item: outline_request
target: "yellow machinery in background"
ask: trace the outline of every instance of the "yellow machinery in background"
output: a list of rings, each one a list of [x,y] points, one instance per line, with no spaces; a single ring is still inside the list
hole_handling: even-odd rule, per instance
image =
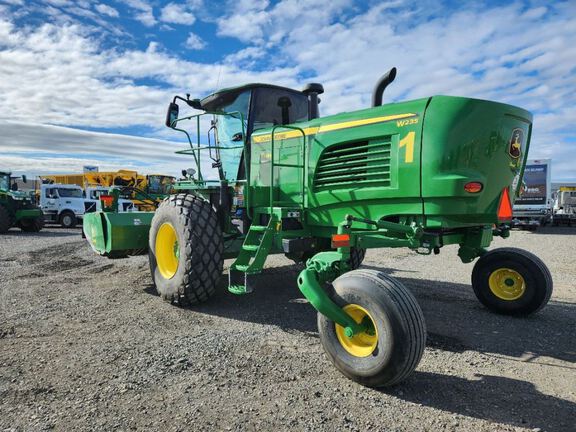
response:
[[[172,192],[175,177],[161,174],[155,174],[143,175],[131,170],[120,170],[112,172],[88,172],[80,174],[62,174],[41,176],[42,182],[79,185],[85,189],[89,187],[99,186],[106,187],[117,187],[122,188],[127,198],[131,199],[140,211],[154,211],[160,201]]]

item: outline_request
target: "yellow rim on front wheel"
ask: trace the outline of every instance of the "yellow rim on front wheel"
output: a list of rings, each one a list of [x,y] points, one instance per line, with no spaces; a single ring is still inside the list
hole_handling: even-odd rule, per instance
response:
[[[356,357],[366,357],[372,354],[376,347],[378,342],[378,333],[374,321],[366,309],[356,304],[349,304],[342,309],[355,320],[359,324],[363,324],[366,330],[351,337],[347,337],[345,333],[345,328],[335,323],[336,335],[343,348],[350,354]]]
[[[156,235],[155,248],[155,253],[158,270],[164,278],[171,279],[177,272],[179,260],[179,251],[177,235],[173,225],[167,222],[161,225]]]
[[[524,279],[522,275],[516,271],[508,268],[501,268],[492,272],[489,277],[489,288],[495,296],[503,300],[510,301],[519,299],[524,293],[526,288]]]

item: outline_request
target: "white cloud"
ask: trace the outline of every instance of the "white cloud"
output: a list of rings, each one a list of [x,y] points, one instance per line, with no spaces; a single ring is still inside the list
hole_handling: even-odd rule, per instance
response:
[[[145,173],[155,172],[178,175],[181,169],[193,166],[193,157],[184,155],[175,155],[175,151],[188,148],[187,143],[131,136],[127,135],[92,132],[62,127],[30,123],[0,121],[0,128],[3,137],[0,146],[2,168],[10,169],[14,172],[34,175],[81,171],[83,165],[97,165],[103,169],[129,169],[134,168]],[[172,131],[172,138],[179,139],[183,136],[178,132]],[[205,172],[211,172],[210,164],[205,160],[204,165]]]
[[[178,24],[192,25],[196,19],[194,15],[190,11],[188,6],[184,4],[169,3],[169,4],[162,8],[160,19],[161,21],[169,23]]]
[[[206,42],[197,35],[193,33],[189,33],[189,35],[185,43],[186,47],[192,50],[201,50],[205,48],[206,46]]]
[[[112,17],[117,18],[119,15],[118,11],[114,8],[108,5],[103,3],[100,3],[95,6],[96,10],[101,13],[108,16]]]
[[[143,0],[125,0],[125,4],[134,10],[135,15],[134,16],[135,19],[140,22],[144,25],[150,27],[154,26],[157,22],[153,12],[152,6],[147,2]]]

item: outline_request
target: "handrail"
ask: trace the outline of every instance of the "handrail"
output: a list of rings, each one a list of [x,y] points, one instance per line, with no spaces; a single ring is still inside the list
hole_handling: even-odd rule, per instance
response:
[[[245,155],[247,152],[246,133],[244,119],[244,115],[238,111],[231,112],[211,111],[207,111],[202,113],[175,119],[172,121],[170,127],[175,130],[182,132],[186,135],[190,148],[189,150],[184,150],[176,151],[177,154],[193,154],[196,163],[198,175],[198,183],[202,183],[204,181],[201,168],[201,151],[209,149],[226,150],[243,149]],[[239,119],[242,127],[242,145],[230,147],[218,146],[201,146],[200,139],[200,117],[206,115],[212,115],[227,116]],[[184,129],[176,127],[178,123],[185,120],[192,120],[196,117],[196,132],[197,138],[195,147],[189,133]],[[245,168],[245,172],[248,173],[247,166],[246,157],[244,157]],[[246,202],[248,202],[248,192],[245,196]]]
[[[272,128],[271,135],[271,148],[270,185],[270,217],[273,213],[274,201],[274,166],[275,168],[274,159],[274,146],[275,142],[274,138],[276,129],[290,129],[300,131],[303,137],[303,148],[302,152],[303,158],[303,164],[302,168],[305,169],[307,159],[306,156],[306,135],[303,129],[299,127],[295,126],[283,125],[276,125]],[[304,208],[305,202],[305,196],[306,192],[305,185],[306,177],[303,169],[302,178],[302,202],[301,207]]]

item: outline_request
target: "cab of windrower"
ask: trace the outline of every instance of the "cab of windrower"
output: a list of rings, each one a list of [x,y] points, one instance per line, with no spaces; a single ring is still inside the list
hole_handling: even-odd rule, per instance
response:
[[[213,167],[218,168],[220,180],[238,180],[246,178],[245,163],[250,160],[251,139],[252,133],[262,129],[269,129],[275,126],[292,125],[319,118],[319,95],[325,92],[320,83],[309,83],[301,91],[275,85],[255,83],[235,87],[219,90],[202,99],[191,99],[189,94],[184,97],[176,96],[169,105],[166,117],[166,126],[175,129],[182,130],[178,124],[180,120],[191,118],[182,116],[178,101],[183,102],[190,107],[212,115],[208,132],[198,139],[198,144],[202,139],[206,141]],[[392,68],[378,80],[372,94],[372,107],[381,106],[384,90],[396,78],[396,68]],[[197,173],[200,179],[202,173]]]
[[[257,130],[307,121],[318,116],[318,95],[324,92],[321,84],[309,84],[301,91],[279,86],[266,84],[248,84],[242,86],[220,90],[202,99],[190,99],[189,95],[185,98],[176,95],[169,105],[166,117],[166,126],[180,130],[179,119],[183,119],[178,101],[183,102],[190,107],[211,115],[208,133],[202,133],[202,139],[208,140],[209,154],[215,168],[219,168],[221,179],[234,180],[243,179],[246,175],[243,162],[244,142],[249,148],[251,134]]]

